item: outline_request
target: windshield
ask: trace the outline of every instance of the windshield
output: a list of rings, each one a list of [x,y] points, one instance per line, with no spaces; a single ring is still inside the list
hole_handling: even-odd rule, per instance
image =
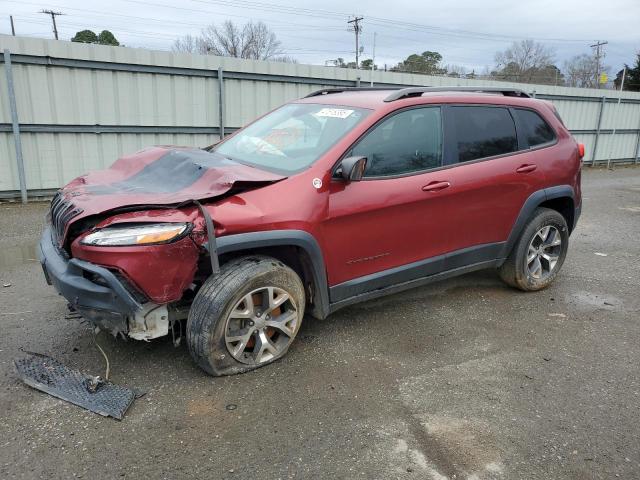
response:
[[[287,174],[302,170],[313,163],[333,145],[360,122],[370,111],[365,109],[332,105],[312,104],[288,104],[265,116],[214,148],[215,152],[239,162]]]

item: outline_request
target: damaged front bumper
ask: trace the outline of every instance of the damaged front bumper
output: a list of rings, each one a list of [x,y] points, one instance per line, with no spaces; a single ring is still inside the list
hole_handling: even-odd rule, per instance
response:
[[[166,306],[139,302],[111,270],[76,258],[67,259],[54,242],[50,228],[46,228],[43,234],[37,251],[47,282],[55,288],[83,318],[98,327],[116,334],[120,333],[127,334],[132,338],[146,340],[168,334],[169,320]]]

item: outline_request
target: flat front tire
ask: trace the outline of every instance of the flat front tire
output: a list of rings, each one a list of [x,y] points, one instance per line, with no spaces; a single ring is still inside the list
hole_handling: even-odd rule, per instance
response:
[[[187,342],[190,353],[197,364],[208,373],[215,376],[228,375],[245,372],[268,364],[284,356],[299,331],[304,314],[305,300],[304,287],[298,275],[290,268],[274,258],[263,256],[249,256],[233,260],[223,265],[219,273],[207,280],[197,294],[191,307],[187,323]]]
[[[565,218],[557,211],[546,208],[538,208],[523,230],[519,238],[508,257],[499,269],[499,273],[502,279],[509,285],[524,291],[536,291],[546,288],[556,277],[565,260],[568,248],[569,233]]]

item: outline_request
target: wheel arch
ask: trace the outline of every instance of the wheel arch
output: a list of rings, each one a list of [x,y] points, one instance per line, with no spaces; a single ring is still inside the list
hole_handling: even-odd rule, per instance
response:
[[[329,313],[329,302],[326,271],[323,255],[319,245],[315,237],[306,231],[298,230],[271,230],[273,231],[255,232],[222,236],[217,239],[217,252],[222,263],[236,257],[251,254],[259,254],[271,256],[279,260],[294,270],[301,278],[311,307],[309,311],[315,318],[324,319]]]
[[[566,220],[570,234],[574,227],[576,219],[575,204],[575,195],[573,187],[569,185],[561,185],[539,190],[531,194],[524,203],[500,254],[500,262],[502,263],[509,255],[527,223],[537,208],[542,207],[549,208],[558,211]]]

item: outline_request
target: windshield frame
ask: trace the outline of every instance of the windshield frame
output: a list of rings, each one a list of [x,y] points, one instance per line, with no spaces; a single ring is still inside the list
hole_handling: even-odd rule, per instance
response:
[[[251,167],[286,176],[291,176],[307,170],[311,168],[338,143],[342,140],[351,132],[363,124],[375,110],[371,108],[359,107],[330,103],[290,102],[282,105],[268,112],[242,127],[218,142],[207,148],[209,152],[217,154],[240,164]],[[278,168],[274,166],[257,163],[218,151],[219,148],[234,138],[243,131],[249,128],[265,118],[283,109],[295,105],[311,105],[322,108],[343,109],[355,110],[364,115],[350,128],[345,130],[336,138],[317,154],[314,160],[305,165],[295,169],[288,169]]]

